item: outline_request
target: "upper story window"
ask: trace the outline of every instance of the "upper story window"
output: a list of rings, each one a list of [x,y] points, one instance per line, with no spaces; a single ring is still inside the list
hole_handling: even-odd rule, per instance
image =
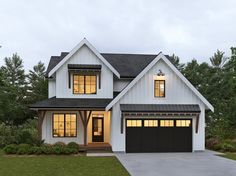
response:
[[[155,80],[154,85],[154,96],[157,97],[165,97],[165,80]]]
[[[96,94],[97,92],[97,79],[96,75],[82,75],[74,74],[73,77],[73,93],[76,94]]]

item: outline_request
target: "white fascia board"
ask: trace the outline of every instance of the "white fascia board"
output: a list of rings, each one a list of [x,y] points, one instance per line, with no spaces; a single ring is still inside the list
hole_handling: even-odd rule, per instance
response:
[[[107,111],[119,101],[128,91],[129,90],[145,75],[148,71],[149,70],[161,59],[174,71],[176,75],[180,77],[180,78],[199,98],[206,106],[207,107],[213,112],[214,112],[214,108],[201,94],[184,76],[182,74],[166,57],[166,56],[161,53],[159,53],[155,59],[131,82],[120,94],[107,105],[106,110]]]
[[[49,73],[49,77],[53,75],[69,58],[73,56],[76,52],[77,51],[84,45],[85,45],[90,49],[91,49],[96,56],[113,72],[119,79],[120,77],[120,75],[114,67],[112,67],[110,63],[94,48],[96,47],[94,47],[89,43],[87,39],[84,38],[81,42],[72,49],[67,56],[60,61]]]
[[[179,70],[168,60],[170,59],[168,59],[164,56],[162,59],[166,62],[168,66],[172,69],[179,78],[192,90],[197,96],[206,106],[208,108],[213,112],[214,112],[214,108],[201,93],[191,84]]]

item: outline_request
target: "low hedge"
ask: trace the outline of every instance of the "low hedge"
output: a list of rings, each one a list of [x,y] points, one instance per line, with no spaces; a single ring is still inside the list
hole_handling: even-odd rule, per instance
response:
[[[79,146],[78,144],[73,142],[66,144],[59,142],[52,145],[48,144],[44,144],[40,146],[31,146],[28,144],[22,144],[18,145],[14,144],[7,145],[3,150],[6,154],[11,154],[26,155],[39,155],[43,154],[47,155],[54,154],[59,155],[63,154],[67,155],[72,154],[77,154],[79,151]]]

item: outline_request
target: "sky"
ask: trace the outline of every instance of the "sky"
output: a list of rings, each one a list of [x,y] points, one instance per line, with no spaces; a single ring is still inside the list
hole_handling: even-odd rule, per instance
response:
[[[100,52],[117,53],[136,53],[155,54],[161,51],[165,54],[171,55],[174,53],[180,57],[180,61],[184,63],[191,61],[194,58],[201,62],[209,62],[209,59],[217,49],[223,51],[230,57],[230,47],[236,46],[236,0],[161,0],[0,0],[0,46],[0,65],[4,65],[4,58],[12,56],[12,54],[17,52],[24,61],[24,67],[28,70],[41,61],[48,65],[49,60],[51,55],[60,55],[60,52],[72,50],[84,37]]]

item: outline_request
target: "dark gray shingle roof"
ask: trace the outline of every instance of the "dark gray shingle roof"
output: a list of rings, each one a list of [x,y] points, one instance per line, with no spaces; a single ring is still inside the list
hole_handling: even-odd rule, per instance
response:
[[[83,98],[59,98],[53,97],[42,101],[40,101],[30,106],[30,108],[34,109],[59,108],[90,108],[105,109],[106,106],[110,103],[112,99],[95,99],[91,98],[87,99]]]
[[[126,112],[200,112],[200,108],[199,105],[193,104],[121,104],[120,107],[121,111]]]
[[[129,77],[133,78],[136,77],[149,63],[158,55],[154,55],[136,54],[119,54],[105,53],[101,53],[102,56],[118,71],[122,78],[123,77]]]
[[[123,78],[132,78],[136,77],[149,63],[158,55],[144,54],[124,54],[106,53],[101,53],[102,56],[116,69]],[[47,77],[49,72],[69,53],[67,52],[62,52],[60,56],[52,56],[49,63],[46,73],[46,77]],[[169,56],[166,55],[168,59]]]

